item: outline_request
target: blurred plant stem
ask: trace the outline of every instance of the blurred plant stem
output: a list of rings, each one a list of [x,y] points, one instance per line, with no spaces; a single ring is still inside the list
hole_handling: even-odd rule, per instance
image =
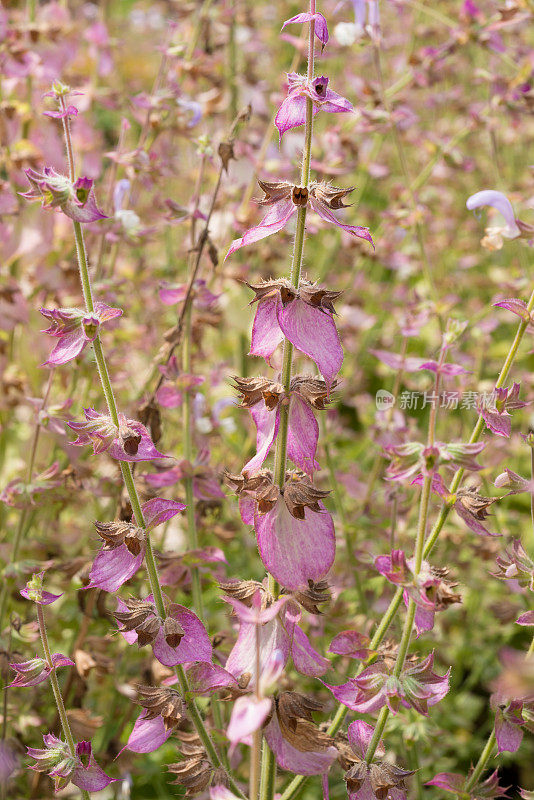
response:
[[[237,80],[237,56],[236,33],[236,25],[238,4],[238,0],[232,0],[230,11],[229,38],[228,43],[228,82],[230,89],[229,112],[229,118],[230,122],[237,116],[239,107],[239,96]]]
[[[65,738],[72,758],[77,759],[76,746],[71,730],[60,689],[54,664],[52,658],[47,636],[46,626],[44,616],[43,607],[40,603],[36,603],[40,635],[46,662],[50,671],[49,676],[53,691],[58,713]],[[89,792],[80,789],[83,800],[90,800]]]
[[[188,683],[184,668],[181,664],[175,667],[175,671],[189,716],[206,751],[208,757],[213,767],[224,769],[221,759],[204,724],[195,699],[190,695]],[[81,283],[87,310],[90,313],[94,311],[94,305],[85,244],[81,224],[73,219],[73,224]],[[117,407],[99,335],[92,343],[102,387],[111,420],[118,428],[119,424]],[[145,563],[155,606],[160,618],[164,621],[167,615],[151,542],[150,535],[146,532],[146,542]],[[124,482],[130,501],[135,521],[140,528],[147,529],[130,462],[121,461],[120,466]],[[63,121],[71,179],[75,178],[75,173],[68,116],[64,116]],[[243,796],[239,788],[227,772],[228,782],[233,791],[241,797]],[[61,98],[62,109],[65,110],[65,100]]]
[[[388,116],[403,176],[410,201],[413,218],[412,225],[415,231],[426,282],[438,314],[439,298],[425,244],[423,226],[419,218],[418,202],[413,188],[403,141],[392,113],[392,109],[386,89],[381,60],[380,40],[373,38],[372,46],[375,68],[381,89],[382,103]]]
[[[193,31],[185,55],[186,61],[190,61],[193,57],[199,39],[202,32],[202,28],[205,20],[206,19],[212,4],[212,0],[203,0],[202,4],[197,14],[197,15]]]
[[[423,550],[423,559],[427,558],[431,552],[454,504],[454,495],[460,486],[464,475],[464,468],[459,468],[455,473],[450,486],[450,499],[444,502],[437,519],[425,543]],[[382,617],[372,638],[369,647],[375,651],[383,641],[391,623],[395,617],[403,598],[403,587],[398,587],[386,611]],[[528,326],[528,322],[522,320],[519,324],[513,341],[495,384],[495,389],[504,386],[516,357],[520,345]],[[292,800],[297,796],[307,779],[306,776],[296,776],[288,785],[281,795],[279,800]],[[348,708],[340,704],[328,729],[327,734],[333,737],[339,731],[348,713]],[[479,415],[469,441],[471,443],[478,442],[484,429],[484,419]],[[355,675],[359,675],[375,659],[371,657],[357,668]],[[534,310],[534,290],[528,302],[526,309],[529,314]],[[534,653],[534,638],[532,643],[527,655]]]
[[[280,419],[275,451],[273,480],[282,490],[285,480],[287,453],[287,441],[289,422],[289,405],[282,404],[280,410]],[[297,218],[290,277],[291,285],[298,289],[303,259],[307,206],[299,206],[297,210]],[[300,185],[307,188],[310,180],[310,169],[313,126],[313,104],[310,97],[306,97],[306,115]],[[261,800],[273,800],[276,780],[276,763],[274,755],[264,739],[263,744],[261,790]],[[309,12],[312,17],[309,23],[308,42],[307,79],[311,84],[314,75],[315,21],[316,5],[315,0],[310,0]],[[289,340],[284,338],[281,382],[287,395],[289,395],[291,381],[293,346]],[[268,579],[270,593],[276,598],[278,596],[279,588],[277,581],[269,574]]]
[[[21,544],[30,526],[26,524],[27,522],[30,510],[29,506],[25,506],[21,512],[9,560],[10,565],[17,562]],[[31,484],[32,480],[37,450],[42,426],[38,411],[34,433],[31,445],[26,482],[27,485]],[[3,629],[3,621],[6,608],[9,582],[4,578],[3,584],[0,593],[0,636]],[[50,369],[42,404],[41,411],[45,410],[47,405],[52,384],[55,370]]]

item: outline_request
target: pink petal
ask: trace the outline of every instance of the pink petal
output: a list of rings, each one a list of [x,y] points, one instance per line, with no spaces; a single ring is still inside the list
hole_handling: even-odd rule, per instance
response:
[[[256,685],[256,626],[252,624],[241,623],[237,640],[229,656],[225,668],[238,679],[246,672],[252,676],[247,688],[253,690]],[[275,619],[259,627],[260,671],[261,676],[279,657],[278,650],[282,655],[282,660],[286,663],[289,656],[289,639],[279,619]]]
[[[187,507],[182,502],[161,498],[153,498],[143,504],[142,509],[146,524],[146,532],[150,531],[159,525],[168,521]]]
[[[234,746],[241,742],[245,742],[250,736],[262,726],[271,711],[272,701],[270,698],[259,699],[252,695],[245,695],[237,699],[233,706],[231,717],[226,733],[229,740]]]
[[[296,348],[308,355],[317,365],[329,388],[342,365],[343,358],[343,352],[335,324],[330,313],[311,306],[304,302],[300,298],[296,298],[284,307],[280,301],[277,314],[280,329]]]
[[[116,591],[128,580],[133,576],[142,565],[144,557],[144,547],[137,557],[130,553],[126,545],[123,544],[112,550],[101,549],[94,560],[90,575],[90,583],[84,588],[99,588],[111,593]]]
[[[495,720],[495,734],[499,753],[506,752],[515,753],[519,748],[523,738],[523,732],[520,725],[520,720],[515,724],[507,720],[502,712],[498,710]]]
[[[272,720],[265,729],[264,734],[270,748],[275,755],[277,763],[281,768],[300,775],[315,775],[327,772],[338,755],[338,751],[334,746],[320,752],[301,752],[291,745],[282,735],[276,714],[273,714]]]
[[[362,238],[370,242],[374,246],[372,238],[368,228],[364,227],[342,224],[327,206],[312,196],[310,196],[310,205],[319,216],[324,220],[335,225],[350,234],[358,238]]]
[[[108,322],[123,315],[122,309],[114,307],[111,307],[101,301],[97,301],[94,307],[98,317],[101,324]]]
[[[348,734],[349,742],[357,755],[364,757],[373,735],[375,727],[361,720],[358,720],[351,723],[348,727]],[[379,749],[383,750],[383,746]]]
[[[311,14],[307,12],[305,13],[301,13],[285,21],[282,27],[282,31],[288,24],[302,24],[309,22],[313,19],[315,22],[314,33],[321,42],[323,46],[327,44],[329,38],[327,24],[325,17],[319,13]]]
[[[326,510],[315,512],[306,507],[304,520],[298,520],[290,514],[284,501],[280,497],[273,509],[262,515],[255,513],[255,524],[260,554],[266,569],[286,588],[292,590],[307,590],[310,580],[316,583],[326,576],[334,560],[335,554],[335,536],[332,518]]]
[[[237,689],[237,682],[234,676],[224,668],[208,661],[201,661],[191,665],[187,670],[187,676],[190,691],[197,695],[208,694],[219,689],[229,687]]]
[[[457,793],[462,792],[466,781],[465,777],[463,775],[452,773],[439,773],[431,780],[424,785],[436,786],[450,792]]]
[[[160,405],[165,408],[175,408],[181,406],[183,399],[183,393],[178,390],[175,386],[168,385],[160,387],[156,394],[156,399],[159,404]]]
[[[260,401],[253,406],[250,410],[251,414],[257,429],[256,454],[243,466],[243,471],[254,473],[260,469],[268,454],[276,438],[278,431],[280,417],[278,408],[268,409],[264,403]]]
[[[277,313],[277,307],[282,304],[278,294],[274,297],[260,301],[257,308],[253,324],[251,342],[250,355],[262,356],[268,363],[277,346],[284,340],[284,335],[280,328]]]
[[[310,475],[321,467],[315,459],[319,435],[319,427],[312,408],[298,394],[293,393],[290,400],[289,421],[287,439],[287,457],[302,470]]]
[[[507,299],[493,304],[493,305],[510,311],[520,317],[524,322],[530,322],[531,318],[527,308],[527,305],[524,300],[512,298],[513,299]]]
[[[282,230],[296,209],[291,199],[276,202],[269,210],[258,226],[254,227],[249,230],[240,238],[234,240],[228,251],[225,260],[231,254],[242,247],[254,243]]]
[[[177,604],[172,604],[169,608],[168,613],[181,624],[184,631],[184,635],[179,645],[175,648],[170,647],[165,641],[163,628],[161,628],[152,646],[154,655],[163,665],[168,666],[198,661],[211,661],[212,655],[212,647],[210,639],[204,626],[197,616],[191,611],[185,607]]]
[[[299,608],[294,603],[290,603],[287,607],[284,616],[287,632],[291,639],[291,653],[295,668],[302,674],[314,677],[318,677],[326,672],[330,666],[330,662],[316,651],[312,646],[307,636],[298,625],[301,615]]]
[[[524,626],[529,626],[534,625],[534,611],[528,611],[519,616],[515,623]]]
[[[149,720],[145,718],[145,711],[143,711],[136,721],[127,743],[123,750],[127,749],[137,753],[147,753],[155,751],[169,738],[172,733],[172,728],[166,732],[162,716]]]
[[[253,497],[244,495],[239,498],[239,508],[242,520],[245,525],[253,526],[254,524],[255,501]]]
[[[88,341],[80,327],[73,332],[61,335],[56,345],[50,354],[45,364],[51,364],[55,366],[62,365],[75,358],[81,353]]]
[[[361,659],[367,658],[370,653],[368,648],[369,642],[368,637],[356,631],[348,630],[337,634],[332,641],[328,652],[340,655],[345,655],[352,658]]]
[[[279,108],[275,117],[275,125],[279,132],[280,140],[285,132],[291,129],[305,124],[307,101],[305,96],[301,94],[289,94],[284,100]],[[314,106],[314,117],[318,110]]]

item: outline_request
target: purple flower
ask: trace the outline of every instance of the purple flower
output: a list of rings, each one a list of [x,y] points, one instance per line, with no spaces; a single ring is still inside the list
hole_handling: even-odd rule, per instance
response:
[[[359,675],[338,686],[331,686],[325,683],[337,700],[358,713],[371,713],[380,710],[385,704],[394,715],[401,705],[407,708],[412,707],[421,714],[428,715],[428,707],[440,702],[449,690],[449,678],[450,670],[442,677],[432,671],[434,657],[432,652],[423,661],[406,663],[401,674],[397,679],[393,672],[393,666],[382,662],[376,663],[367,668]]]
[[[253,227],[232,243],[225,258],[242,247],[254,243],[282,230],[299,207],[309,206],[324,220],[339,227],[346,232],[356,237],[365,239],[373,244],[368,228],[348,225],[341,223],[331,211],[347,207],[343,202],[343,198],[347,196],[353,189],[337,189],[324,182],[318,183],[312,182],[308,188],[296,186],[286,181],[274,182],[258,181],[265,196],[259,201],[260,205],[270,207],[267,213],[258,226]]]
[[[109,415],[100,413],[93,409],[84,409],[86,422],[69,422],[68,426],[77,433],[78,437],[72,444],[79,446],[93,444],[93,454],[97,454],[107,451],[111,458],[121,461],[133,462],[146,461],[166,457],[156,449],[145,426],[135,420],[128,419],[122,413],[118,415],[119,423],[118,427],[113,423]]]
[[[403,444],[384,447],[386,454],[390,459],[387,471],[388,479],[394,481],[404,481],[415,478],[412,483],[420,482],[418,475],[421,471],[424,476],[432,475],[434,480],[440,465],[450,466],[456,469],[461,467],[467,470],[474,471],[481,469],[474,459],[485,447],[485,443],[448,443],[436,442],[433,447],[427,447],[421,442],[408,442]]]
[[[278,281],[266,281],[256,285],[248,284],[257,293],[252,302],[258,303],[253,325],[250,354],[264,357],[268,363],[275,350],[285,337],[298,349],[306,354],[315,362],[325,381],[329,392],[343,361],[343,352],[333,317],[334,313],[333,300],[339,293],[327,291],[316,285],[303,281],[297,291],[285,280]]]
[[[490,701],[492,707],[495,711],[495,733],[497,742],[498,752],[517,752],[523,738],[522,725],[529,727],[529,720],[532,727],[534,707],[534,700],[528,703],[518,699],[509,700],[498,692],[491,696]]]
[[[386,796],[392,800],[406,800],[405,779],[414,773],[404,770],[385,760],[381,760],[385,753],[382,741],[375,750],[380,760],[375,760],[370,765],[365,762],[365,755],[372,738],[374,731],[374,727],[361,720],[357,720],[348,726],[348,740],[355,757],[354,763],[345,774],[344,778],[346,782],[349,800],[382,800]]]
[[[139,647],[150,643],[155,657],[162,664],[170,667],[190,662],[203,661],[211,661],[212,653],[212,646],[204,625],[194,613],[183,606],[172,603],[168,605],[166,618],[164,620],[159,617],[151,595],[144,600],[137,600],[133,597],[124,602],[118,597],[117,610],[114,615],[119,623],[121,633],[129,644],[137,643]]]
[[[478,412],[482,415],[487,427],[494,433],[499,436],[510,437],[511,433],[511,416],[509,411],[518,409],[528,406],[529,401],[519,401],[520,383],[514,382],[513,386],[509,389],[504,387],[495,389],[489,397],[485,395],[478,400],[477,407]]]
[[[52,670],[48,665],[45,659],[37,657],[28,661],[16,663],[11,661],[10,666],[17,674],[9,687],[24,687],[35,686],[46,680]],[[63,666],[74,666],[74,662],[65,656],[59,653],[54,653],[52,657],[53,669]]]
[[[43,579],[44,571],[38,574],[34,574],[30,580],[20,592],[23,597],[40,605],[48,605],[54,602],[58,599],[63,596],[63,593],[56,595],[43,590]]]
[[[319,427],[312,408],[323,410],[328,400],[328,388],[325,382],[308,376],[295,376],[291,382],[289,392],[286,392],[281,384],[266,378],[234,378],[236,388],[242,396],[242,407],[249,408],[257,430],[257,454],[243,467],[243,472],[253,473],[260,469],[277,437],[282,406],[289,406],[288,416],[287,453],[288,458],[306,473],[311,475],[320,468],[315,458],[319,434]]]
[[[288,24],[305,24],[314,21],[314,31],[315,35],[320,41],[323,48],[327,44],[329,37],[327,23],[325,17],[319,13],[311,14],[308,12],[304,13],[301,13],[285,21],[282,27],[283,31]]]
[[[71,782],[81,789],[90,792],[96,792],[102,790],[115,780],[108,777],[93,759],[91,744],[87,742],[77,743],[76,754],[72,755],[67,744],[52,734],[45,734],[43,737],[45,749],[27,748],[28,755],[34,759],[36,763],[30,767],[39,772],[47,772],[54,781],[56,792],[64,788]]]
[[[320,500],[329,493],[315,488],[302,473],[290,474],[281,493],[268,474],[261,473],[257,476],[226,476],[235,486],[238,494],[242,495],[240,505],[245,524],[254,523],[261,558],[267,570],[287,589],[294,591],[307,590],[310,584],[318,583],[325,577],[333,563],[335,555],[335,537],[333,519]]]
[[[422,633],[433,629],[435,613],[446,608],[452,604],[461,602],[461,597],[452,591],[455,585],[445,580],[447,570],[433,568],[424,560],[417,576],[413,574],[414,564],[414,558],[407,559],[402,550],[393,550],[390,555],[379,556],[375,560],[375,568],[394,585],[404,587],[404,601],[407,606],[411,598],[416,604],[415,624],[418,636]]]
[[[506,793],[507,789],[500,786],[498,780],[498,773],[496,769],[486,780],[478,783],[467,793],[464,788],[467,780],[464,776],[456,773],[439,773],[431,780],[424,785],[436,786],[446,791],[454,794],[463,796],[468,795],[471,800],[489,800],[496,797],[507,797]]]
[[[520,231],[517,225],[514,212],[511,204],[508,198],[501,192],[494,190],[482,190],[469,197],[466,203],[467,209],[472,210],[486,206],[490,206],[500,213],[504,220],[505,226],[501,225],[495,228],[489,229],[492,233],[496,233],[506,238],[516,238],[520,235]]]
[[[494,574],[497,578],[511,582],[521,589],[527,588],[531,591],[534,591],[534,562],[525,551],[520,540],[515,539],[510,549],[505,551],[504,556],[497,556],[496,561],[498,571]]]
[[[155,527],[169,520],[187,507],[182,503],[161,498],[154,498],[143,504],[142,508],[146,524],[144,529],[136,526],[133,521],[129,523],[123,522],[95,523],[97,531],[105,543],[95,558],[90,574],[90,583],[84,588],[99,588],[108,592],[114,592],[135,574],[143,562],[146,549],[146,536]]]
[[[95,200],[92,180],[85,177],[78,178],[73,184],[67,177],[60,174],[46,166],[41,174],[31,168],[26,169],[25,172],[31,187],[29,191],[20,195],[29,201],[40,200],[44,208],[60,208],[66,216],[81,223],[90,223],[107,217],[98,208]]]
[[[288,73],[288,93],[277,112],[275,119],[275,125],[279,132],[280,140],[286,131],[305,124],[306,116],[307,98],[312,100],[314,117],[321,110],[331,113],[347,113],[353,111],[353,106],[350,101],[328,88],[329,79],[324,76],[317,77],[310,81],[307,77],[294,73]]]
[[[88,343],[94,341],[98,335],[100,326],[122,315],[122,309],[112,308],[101,302],[96,302],[94,313],[88,313],[79,309],[73,308],[47,309],[41,307],[41,314],[50,320],[51,324],[44,332],[59,339],[45,364],[56,366],[64,364],[78,356],[84,349]]]

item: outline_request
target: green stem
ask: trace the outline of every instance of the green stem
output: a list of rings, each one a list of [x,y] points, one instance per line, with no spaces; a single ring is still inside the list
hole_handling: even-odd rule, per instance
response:
[[[280,409],[280,419],[275,451],[273,480],[280,488],[284,486],[287,455],[287,441],[289,418],[289,405],[282,405]],[[299,206],[297,212],[297,219],[290,278],[293,287],[298,288],[301,274],[304,245],[307,206]],[[263,746],[262,768],[260,794],[261,800],[273,800],[275,788],[276,772],[276,762],[273,754],[265,740]],[[305,132],[301,174],[301,186],[307,188],[309,184],[313,125],[313,103],[307,96]],[[287,337],[284,342],[281,382],[286,392],[289,393],[291,379],[293,346]],[[312,17],[309,27],[307,81],[313,80],[314,70],[314,46],[315,22]],[[273,576],[268,575],[268,582],[271,593],[276,597],[280,588]],[[314,16],[316,8],[315,0],[310,0],[310,14]]]
[[[198,538],[195,514],[195,503],[193,489],[193,475],[185,478],[185,486],[186,494],[188,547],[192,550],[198,548]],[[186,391],[183,406],[184,457],[192,466],[193,460],[193,434],[192,395],[191,391]],[[182,369],[184,374],[191,374],[191,333],[192,303],[188,303],[184,321],[184,331],[182,357]],[[201,591],[200,574],[197,567],[191,567],[191,581],[193,605],[198,615],[203,617],[203,612]]]
[[[477,784],[488,762],[493,754],[496,743],[496,737],[494,727],[481,754],[472,774],[465,785],[465,791],[468,792]]]
[[[42,604],[36,603],[39,627],[42,644],[45,658],[50,671],[49,677],[51,682],[54,696],[63,731],[72,757],[76,759],[76,745],[71,730],[60,689],[55,668],[53,662],[47,636],[46,626],[44,616]],[[85,790],[81,790],[81,795],[84,800],[90,800],[89,793]]]

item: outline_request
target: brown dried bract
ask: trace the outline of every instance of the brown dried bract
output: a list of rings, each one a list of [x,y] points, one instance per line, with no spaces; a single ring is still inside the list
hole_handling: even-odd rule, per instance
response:
[[[299,393],[315,410],[324,410],[327,404],[332,398],[331,391],[329,395],[328,389],[324,380],[315,378],[311,376],[294,376],[291,382],[290,391]],[[335,380],[332,385],[332,390],[338,384]]]
[[[149,602],[131,597],[124,601],[129,611],[121,612],[117,611],[113,613],[117,620],[122,626],[122,630],[127,632],[135,630],[138,636],[137,642],[139,647],[153,643],[157,636],[161,627],[161,621],[157,615],[154,606]]]
[[[299,284],[298,294],[301,300],[311,306],[323,310],[327,310],[335,314],[333,303],[342,293],[339,291],[333,291],[327,290],[314,283],[304,280]]]
[[[343,203],[344,198],[348,195],[353,192],[355,187],[344,189],[337,188],[326,182],[313,182],[310,187],[310,193],[328,207],[334,210],[345,208],[351,205]]]
[[[369,765],[363,760],[353,765],[344,775],[349,794],[359,790],[367,778],[369,779],[372,791],[377,800],[386,800],[390,790],[395,788],[405,790],[404,780],[415,772],[405,770],[384,761],[379,761]]]
[[[495,502],[498,498],[491,498],[482,496],[475,487],[471,486],[458,490],[456,494],[457,501],[459,501],[469,513],[473,514],[478,520],[485,520],[488,516],[487,508]]]
[[[320,501],[330,493],[328,490],[321,490],[314,486],[306,475],[299,471],[289,472],[289,477],[287,478],[282,491],[285,503],[291,515],[300,520],[305,519],[305,508],[307,507],[316,512],[321,511]]]
[[[303,207],[307,206],[309,196],[309,192],[307,187],[299,186],[293,186],[292,191],[292,201],[296,207]]]
[[[284,389],[282,385],[267,378],[261,376],[248,378],[233,376],[235,388],[242,396],[241,401],[241,406],[245,408],[250,408],[258,402],[263,399],[267,408],[272,409],[276,407],[284,394]]]
[[[137,556],[140,552],[146,541],[146,534],[143,529],[131,523],[121,521],[105,522],[96,521],[94,524],[98,534],[105,541],[104,550],[112,550],[124,544],[132,555]]]
[[[297,296],[297,291],[288,280],[284,279],[262,281],[258,284],[251,284],[247,282],[246,285],[255,292],[255,296],[250,304],[263,300],[270,296],[274,296],[277,292],[280,294],[283,303],[286,304],[292,300]]]
[[[283,692],[275,700],[276,710],[281,731],[284,738],[294,747],[301,752],[311,752],[324,751],[334,743],[332,738],[314,724],[312,713],[322,709],[322,704],[310,698],[295,692]]]
[[[264,193],[264,197],[258,201],[259,205],[265,206],[274,204],[284,199],[290,199],[293,189],[293,184],[286,181],[270,182],[258,180],[258,183],[261,189]]]
[[[227,581],[219,582],[219,587],[224,594],[238,600],[248,607],[251,607],[253,597],[257,591],[264,592],[264,588],[260,582],[252,580],[245,580],[233,579]]]
[[[314,583],[309,579],[309,589],[303,592],[297,592],[293,594],[294,599],[308,612],[314,614],[320,614],[324,613],[317,607],[331,600],[331,593],[327,581],[324,580]]]
[[[183,757],[181,762],[169,765],[168,771],[177,776],[173,784],[186,787],[185,797],[190,797],[205,790],[210,784],[213,774],[213,769],[197,734],[178,731],[177,735],[182,743],[180,750]]]
[[[175,727],[184,719],[185,713],[185,706],[184,702],[177,691],[170,688],[162,687],[138,686],[139,703],[145,710],[145,718],[150,720],[160,716],[163,718],[164,726],[167,731]]]
[[[258,505],[258,509],[260,513],[264,513],[272,509],[276,503],[280,495],[280,489],[272,482],[272,474],[270,470],[262,470],[253,476],[248,476],[247,472],[240,475],[233,475],[227,472],[225,474],[227,481],[231,484],[238,495],[245,493],[254,495]]]

